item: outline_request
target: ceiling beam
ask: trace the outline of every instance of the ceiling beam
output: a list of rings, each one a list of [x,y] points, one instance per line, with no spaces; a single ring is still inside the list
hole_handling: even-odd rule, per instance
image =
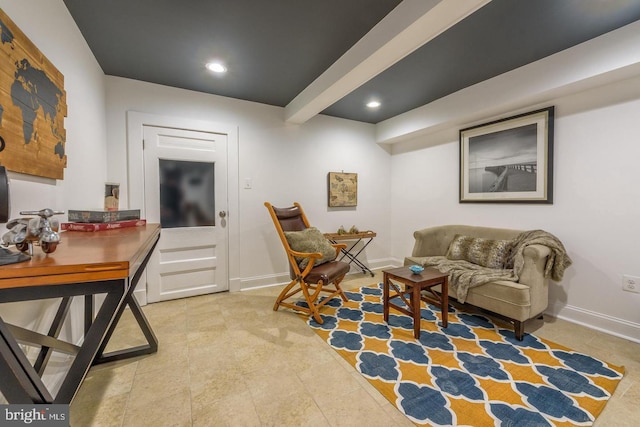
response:
[[[550,102],[554,99],[594,87],[637,76],[640,64],[640,21],[638,21],[542,59],[453,93],[430,103],[376,124],[376,142],[380,144],[392,144],[409,141],[451,128],[461,129],[478,121],[487,121],[509,112],[513,114],[524,108],[532,109],[537,104]]]
[[[300,124],[308,120],[414,51],[492,0],[457,0],[453,1],[433,0],[404,0],[330,67],[299,94],[285,107],[285,122]]]

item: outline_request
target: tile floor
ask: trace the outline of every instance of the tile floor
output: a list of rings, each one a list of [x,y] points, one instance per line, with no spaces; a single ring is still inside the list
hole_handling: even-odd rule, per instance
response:
[[[401,414],[359,374],[296,316],[287,309],[271,310],[281,286],[244,292],[215,294],[147,305],[144,310],[160,342],[158,353],[129,360],[97,366],[91,369],[71,407],[71,426],[407,426],[414,425]],[[626,374],[595,426],[637,426],[640,415],[640,345],[564,321],[546,316],[544,320],[528,322],[526,331],[626,368]],[[124,316],[107,350],[144,343],[133,318]],[[375,278],[354,273],[345,279],[344,288],[349,289],[381,282],[381,273],[377,272]]]

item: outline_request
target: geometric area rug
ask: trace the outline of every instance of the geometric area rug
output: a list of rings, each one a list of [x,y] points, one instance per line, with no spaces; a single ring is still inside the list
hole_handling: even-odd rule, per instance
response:
[[[307,324],[341,355],[381,393],[416,425],[435,426],[591,426],[623,377],[624,369],[574,351],[549,341],[526,334],[523,341],[516,341],[512,330],[501,328],[484,316],[463,311],[449,305],[448,328],[442,328],[440,308],[423,302],[421,313],[421,337],[414,339],[411,318],[391,308],[388,325],[383,318],[382,283],[346,292],[349,301],[345,303],[337,296],[325,305],[321,313],[324,322],[321,326],[310,316]]]

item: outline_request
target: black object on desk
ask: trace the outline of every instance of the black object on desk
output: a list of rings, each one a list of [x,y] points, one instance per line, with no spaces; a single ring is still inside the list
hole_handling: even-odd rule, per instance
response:
[[[339,261],[342,261],[346,256],[349,264],[353,263],[361,269],[364,274],[369,273],[373,278],[374,274],[369,268],[369,267],[357,258],[360,253],[369,245],[374,237],[376,237],[376,233],[372,231],[367,231],[365,232],[341,234],[337,233],[324,233],[325,237],[333,243],[336,243],[341,240],[352,240],[356,241],[346,249],[341,249],[342,256]],[[358,250],[357,248],[358,244],[362,241],[363,245]]]
[[[25,254],[21,252],[15,252],[8,249],[0,247],[0,265],[4,265],[22,262],[30,259],[30,256]]]

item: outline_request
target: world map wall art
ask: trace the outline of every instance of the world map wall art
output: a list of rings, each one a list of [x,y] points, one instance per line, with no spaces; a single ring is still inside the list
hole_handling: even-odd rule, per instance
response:
[[[0,8],[0,164],[10,171],[56,179],[62,179],[67,162],[65,151],[66,133],[64,126],[64,119],[67,115],[66,94],[64,88],[64,77]]]

